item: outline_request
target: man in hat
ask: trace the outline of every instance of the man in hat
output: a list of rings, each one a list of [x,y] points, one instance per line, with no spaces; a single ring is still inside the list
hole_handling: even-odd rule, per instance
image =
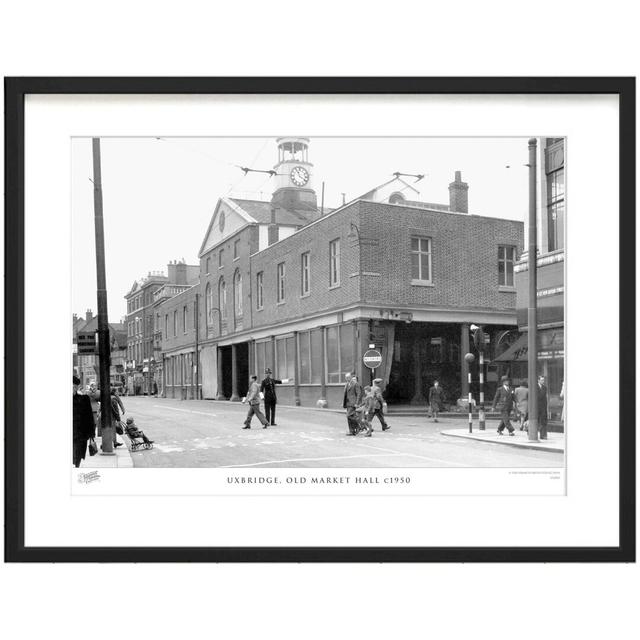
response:
[[[497,431],[501,436],[505,427],[508,429],[510,437],[514,435],[514,429],[510,421],[510,415],[513,408],[513,392],[510,387],[510,381],[508,376],[502,376],[501,381],[501,385],[497,390],[493,401],[492,410],[495,411],[497,406],[500,411],[501,419]]]
[[[275,384],[289,383],[290,379],[279,380],[272,378],[272,370],[269,368],[265,368],[265,377],[261,383],[260,390],[264,396],[265,416],[268,423],[272,426],[276,426],[275,419],[277,399]]]
[[[244,423],[243,429],[250,429],[253,415],[256,415],[263,426],[263,428],[267,428],[269,424],[267,420],[260,410],[260,406],[259,387],[257,383],[257,376],[253,375],[250,378],[250,382],[248,394],[242,401],[244,403],[249,403],[249,408],[248,413]]]
[[[343,408],[346,409],[346,415],[349,430],[346,435],[351,436],[355,436],[359,429],[359,423],[356,412],[356,408],[362,404],[363,392],[362,386],[358,382],[355,372],[345,374],[345,382],[343,401]]]
[[[74,467],[79,467],[86,454],[87,445],[88,439],[95,437],[95,424],[90,400],[88,396],[79,394],[78,392],[81,382],[77,376],[73,376],[73,447],[72,454]]]
[[[537,384],[538,414],[538,421],[539,435],[540,439],[547,439],[548,413],[548,392],[544,375],[539,375]]]
[[[383,431],[390,429],[390,427],[385,420],[383,412],[383,398],[380,385],[382,382],[382,378],[377,378],[373,380],[373,384],[371,388],[372,394],[374,398],[374,409],[373,416],[377,416],[382,426]]]

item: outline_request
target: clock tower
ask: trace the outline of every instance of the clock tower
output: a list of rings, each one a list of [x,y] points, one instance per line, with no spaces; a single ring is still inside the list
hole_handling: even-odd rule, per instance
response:
[[[308,151],[309,139],[302,137],[281,137],[276,140],[278,147],[278,163],[273,167],[276,173],[275,180],[275,187],[272,198],[272,204],[290,210],[298,210],[317,211],[317,198],[313,186],[313,166],[308,160]]]

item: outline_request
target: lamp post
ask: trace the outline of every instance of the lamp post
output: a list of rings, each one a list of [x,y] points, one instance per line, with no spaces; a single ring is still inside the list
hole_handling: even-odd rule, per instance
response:
[[[528,303],[527,318],[528,340],[528,365],[529,395],[528,401],[529,409],[529,418],[528,437],[529,441],[538,441],[538,410],[537,387],[537,230],[536,207],[536,172],[537,138],[532,138],[528,140],[529,160],[529,197],[528,244]]]

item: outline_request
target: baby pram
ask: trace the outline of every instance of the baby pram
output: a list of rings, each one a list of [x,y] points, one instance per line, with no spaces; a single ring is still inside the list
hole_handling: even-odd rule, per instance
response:
[[[365,437],[370,437],[373,431],[373,430],[366,405],[364,404],[356,408],[356,417],[358,426],[356,430],[355,435],[357,435],[362,432],[365,432]]]
[[[142,436],[135,425],[136,424],[131,425],[127,424],[125,427],[125,432],[130,442],[130,447],[131,451],[136,451],[140,448],[149,449],[153,448],[153,442],[145,442]]]

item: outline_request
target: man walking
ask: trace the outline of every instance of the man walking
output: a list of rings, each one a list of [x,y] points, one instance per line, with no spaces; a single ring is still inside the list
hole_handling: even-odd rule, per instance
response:
[[[435,380],[433,385],[429,391],[429,403],[432,416],[434,422],[438,423],[438,413],[443,403],[444,397],[444,393],[442,389],[439,385],[439,381]]]
[[[268,423],[265,417],[260,410],[260,388],[257,382],[257,376],[253,375],[250,378],[250,387],[247,395],[242,402],[250,404],[247,416],[244,423],[243,429],[250,429],[253,415],[256,415],[262,425],[266,430]]]
[[[516,407],[517,414],[520,424],[520,429],[522,432],[525,428],[525,424],[528,419],[528,394],[529,394],[527,381],[521,381],[520,385],[514,390],[514,400]]]
[[[383,431],[390,429],[390,427],[385,420],[383,412],[383,398],[380,386],[379,386],[382,381],[381,377],[373,380],[373,385],[371,388],[372,394],[374,398],[374,409],[373,416],[377,416],[382,426]]]
[[[537,391],[538,407],[538,419],[539,435],[540,439],[547,439],[547,427],[548,405],[548,391],[545,382],[545,377],[542,375],[538,377]]]
[[[508,376],[502,376],[501,380],[502,384],[497,390],[493,402],[492,411],[495,411],[497,406],[501,414],[501,419],[497,431],[501,436],[505,427],[508,429],[510,437],[514,435],[514,429],[510,421],[510,415],[513,408],[513,393],[511,389]]]
[[[363,391],[361,386],[358,382],[355,372],[345,374],[346,383],[344,389],[343,406],[346,410],[347,421],[349,430],[346,435],[349,436],[355,436],[358,431],[358,419],[356,413],[356,409],[362,402]]]
[[[290,379],[279,380],[272,378],[272,370],[266,367],[265,372],[266,378],[261,382],[260,389],[264,396],[264,403],[266,419],[272,426],[276,426],[275,419],[277,399],[275,384],[289,383]]]

